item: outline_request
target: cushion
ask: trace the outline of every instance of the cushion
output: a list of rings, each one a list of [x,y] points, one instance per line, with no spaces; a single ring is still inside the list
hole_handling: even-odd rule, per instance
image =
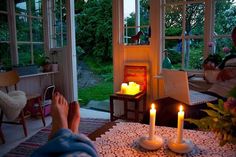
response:
[[[0,107],[3,111],[4,114],[8,120],[15,120],[19,115],[21,111],[25,106],[27,102],[27,99],[24,93],[25,92],[20,91],[10,92],[9,94],[3,93],[5,92],[0,91]]]
[[[205,80],[209,83],[213,83],[217,82],[217,77],[220,71],[218,70],[205,70],[204,72],[204,76]]]

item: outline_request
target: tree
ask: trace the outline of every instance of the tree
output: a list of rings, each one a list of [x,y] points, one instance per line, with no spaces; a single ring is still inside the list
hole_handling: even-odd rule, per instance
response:
[[[83,3],[83,6],[80,10],[76,17],[76,45],[78,45],[85,51],[84,55],[92,56],[99,60],[100,61],[112,60],[112,1],[110,0],[88,0],[87,3]]]

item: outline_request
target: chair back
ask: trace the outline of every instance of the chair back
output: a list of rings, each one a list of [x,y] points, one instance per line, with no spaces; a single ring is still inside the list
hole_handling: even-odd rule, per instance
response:
[[[45,88],[47,89],[44,90],[43,97],[43,101],[45,102],[47,100],[52,100],[53,95],[55,90],[55,85],[51,85]]]
[[[132,81],[140,85],[141,91],[145,91],[146,93],[147,85],[147,67],[145,66],[137,66],[129,65],[125,65],[124,70],[124,82],[130,82]]]
[[[13,71],[3,72],[0,73],[0,87],[5,87],[8,93],[8,87],[15,85],[13,86],[15,86],[15,90],[17,89],[16,85],[19,81],[20,79],[16,71],[14,69]]]

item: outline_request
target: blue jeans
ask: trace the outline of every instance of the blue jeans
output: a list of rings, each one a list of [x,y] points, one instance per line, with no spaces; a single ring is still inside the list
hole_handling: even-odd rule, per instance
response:
[[[89,138],[82,134],[74,134],[68,129],[60,129],[53,135],[52,139],[35,151],[31,156],[34,157],[45,157],[58,156],[62,157],[71,156],[75,157],[80,156],[88,156],[97,157],[98,155],[96,150],[94,146]]]

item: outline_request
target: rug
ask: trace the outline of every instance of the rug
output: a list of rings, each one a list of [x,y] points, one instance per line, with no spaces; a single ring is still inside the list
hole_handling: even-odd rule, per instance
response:
[[[51,125],[49,125],[41,130],[31,137],[25,141],[21,143],[15,148],[14,148],[5,155],[3,156],[8,157],[25,157],[30,156],[31,153],[32,155],[32,152],[44,144],[48,141],[48,136],[51,130]],[[108,122],[110,121],[106,119],[95,119],[85,118],[81,118],[80,126],[79,128],[79,132],[84,134],[87,135],[88,135],[104,125]]]

